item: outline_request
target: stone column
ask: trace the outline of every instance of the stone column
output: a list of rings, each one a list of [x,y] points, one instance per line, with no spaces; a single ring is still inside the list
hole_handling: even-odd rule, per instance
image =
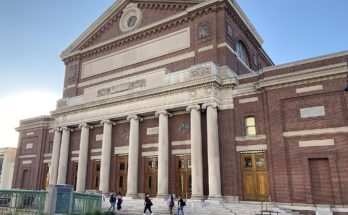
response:
[[[112,140],[112,126],[116,123],[114,123],[109,120],[104,120],[100,123],[103,125],[103,130],[102,149],[101,162],[100,179],[100,183],[99,190],[103,193],[108,193],[109,191],[109,183],[110,163],[111,159],[112,143],[111,138]]]
[[[198,105],[187,106],[186,110],[191,112],[190,113],[190,129],[191,135],[190,139],[191,143],[191,153],[192,175],[192,194],[191,199],[203,200],[203,170],[202,147],[201,124],[201,119],[200,106]]]
[[[129,146],[128,167],[127,188],[127,196],[133,198],[137,198],[138,196],[137,190],[138,178],[138,170],[139,148],[139,120],[142,120],[136,115],[131,115],[133,116],[128,116],[127,118],[130,122]]]
[[[66,182],[67,167],[68,161],[69,148],[70,136],[70,132],[73,130],[66,127],[61,129],[63,130],[62,136],[62,140],[60,152],[59,162],[58,175],[57,184],[65,184]]]
[[[78,126],[81,128],[81,135],[80,142],[78,168],[77,172],[76,191],[79,192],[83,192],[85,191],[87,166],[88,159],[88,155],[89,135],[89,128],[93,128],[85,123]]]
[[[203,109],[207,109],[207,142],[208,148],[207,146],[208,152],[208,169],[209,189],[209,198],[213,199],[216,198],[221,198],[221,186],[220,165],[219,142],[218,125],[217,112],[217,105],[214,101],[213,103],[203,105]]]
[[[61,132],[59,128],[55,128],[57,129],[54,129],[54,137],[53,146],[51,163],[50,172],[49,184],[53,184],[52,185],[57,183],[58,169],[59,163],[59,159],[61,140]]]
[[[169,114],[167,111],[163,110],[164,111],[159,111],[154,115],[159,116],[159,125],[158,146],[158,182],[157,197],[160,198],[167,198],[168,196],[168,185],[169,177],[168,173],[169,165],[169,157],[168,153],[169,151],[169,147],[168,122],[168,118]]]

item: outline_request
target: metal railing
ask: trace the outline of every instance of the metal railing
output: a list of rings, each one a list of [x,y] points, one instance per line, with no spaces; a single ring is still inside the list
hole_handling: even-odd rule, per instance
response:
[[[94,212],[101,211],[102,207],[102,195],[100,194],[94,194],[82,193],[74,192],[73,195],[73,214],[82,214]]]
[[[18,190],[0,190],[0,214],[21,215],[38,215],[43,214],[46,195],[47,191],[38,191]]]

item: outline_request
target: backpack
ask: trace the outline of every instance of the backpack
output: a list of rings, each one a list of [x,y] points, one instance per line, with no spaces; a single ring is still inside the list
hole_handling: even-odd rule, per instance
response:
[[[186,202],[183,200],[182,199],[181,206],[186,206]]]

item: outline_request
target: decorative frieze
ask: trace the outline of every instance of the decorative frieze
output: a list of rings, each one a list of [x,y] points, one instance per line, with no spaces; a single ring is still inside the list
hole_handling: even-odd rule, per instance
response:
[[[146,87],[146,79],[139,79],[141,80],[132,81],[127,83],[115,85],[101,89],[97,91],[97,97],[100,97],[125,91],[133,89],[142,87]]]

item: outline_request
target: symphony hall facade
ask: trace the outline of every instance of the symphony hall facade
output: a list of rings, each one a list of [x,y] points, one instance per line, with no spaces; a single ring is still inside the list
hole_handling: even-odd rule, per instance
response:
[[[171,193],[193,199],[214,199],[262,201],[268,199],[278,202],[312,204],[348,205],[348,93],[343,90],[346,84],[348,52],[342,52],[275,66],[262,47],[263,41],[236,2],[231,0],[118,0],[106,11],[60,55],[66,66],[63,95],[50,115],[22,120],[17,130],[20,134],[14,172],[13,188],[32,189],[46,189],[49,184],[72,184],[76,191],[98,190],[104,193],[115,191],[127,196],[137,198],[149,192],[152,197],[164,197]]]

